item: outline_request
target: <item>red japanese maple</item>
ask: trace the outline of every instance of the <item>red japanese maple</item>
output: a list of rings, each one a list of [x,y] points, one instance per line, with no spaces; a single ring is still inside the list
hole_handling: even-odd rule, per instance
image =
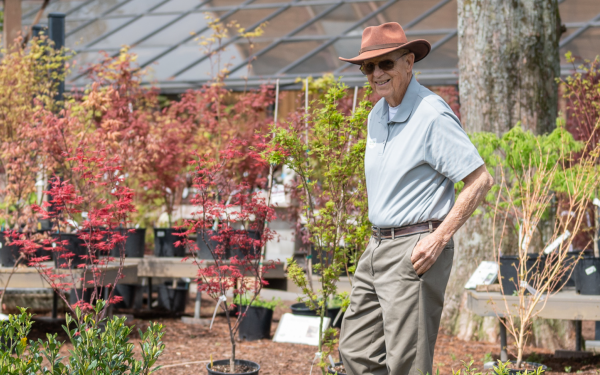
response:
[[[109,157],[102,151],[93,153],[90,157],[82,149],[78,149],[74,155],[64,155],[66,160],[73,163],[71,174],[79,183],[63,179],[56,175],[51,182],[51,187],[46,193],[51,198],[40,206],[34,206],[34,210],[44,219],[48,219],[52,222],[53,234],[51,239],[38,240],[29,234],[12,232],[13,244],[22,248],[22,252],[28,256],[29,265],[36,268],[42,277],[73,311],[78,305],[82,310],[92,312],[92,307],[97,299],[105,299],[110,303],[120,302],[121,297],[114,296],[115,286],[121,277],[124,263],[126,234],[125,229],[129,221],[129,215],[136,210],[132,205],[133,191],[125,185],[125,180],[118,157]],[[68,249],[68,240],[64,238],[68,230],[82,240],[84,255],[77,255]],[[77,290],[78,284],[93,291],[87,300]],[[77,301],[72,307],[66,297],[68,291],[76,294]],[[108,268],[116,269],[115,280],[105,280]],[[116,263],[109,253],[116,247],[119,251],[119,258]],[[51,263],[46,263],[51,259],[50,254],[54,256],[58,269]],[[99,291],[106,287],[110,291],[102,296]],[[76,266],[81,270],[76,272],[73,266],[78,260],[82,263]],[[107,304],[99,318],[104,317],[109,304]]]
[[[225,168],[230,161],[241,156],[241,151],[229,148],[220,154],[218,159],[208,155],[197,154],[192,164],[194,168],[194,187],[196,194],[192,202],[198,209],[194,214],[195,219],[186,222],[186,231],[181,242],[176,245],[185,245],[190,249],[194,263],[198,266],[198,292],[205,292],[214,299],[226,315],[229,331],[231,346],[230,363],[232,367],[235,360],[235,336],[249,306],[239,307],[240,311],[236,318],[232,317],[230,306],[226,303],[227,293],[232,292],[234,297],[243,295],[249,297],[252,303],[267,283],[264,278],[266,272],[276,266],[272,260],[263,264],[261,251],[267,242],[274,238],[274,232],[264,224],[274,219],[275,215],[273,208],[269,207],[260,193],[254,193],[247,183],[238,183],[231,179]],[[199,249],[196,241],[189,238],[198,235],[210,252],[212,260],[205,261],[198,258]],[[227,250],[233,247],[240,249],[242,254],[227,258]],[[253,239],[249,234],[250,230],[258,234]],[[257,159],[256,163],[265,163]]]

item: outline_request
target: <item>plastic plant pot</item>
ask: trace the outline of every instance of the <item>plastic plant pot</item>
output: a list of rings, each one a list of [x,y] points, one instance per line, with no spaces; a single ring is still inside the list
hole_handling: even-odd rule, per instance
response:
[[[252,341],[271,338],[270,337],[271,326],[273,314],[273,310],[268,308],[252,306],[249,307],[245,306],[241,306],[239,313],[246,313],[239,327],[238,335],[241,340]]]
[[[175,235],[182,232],[178,229],[170,228],[154,228],[155,256],[160,257],[185,257],[185,246],[175,246],[175,242],[182,240],[181,236]]]
[[[291,305],[292,314],[296,315],[317,317],[319,316],[316,311],[311,309],[305,303],[302,302]],[[328,308],[325,316],[330,318],[330,324],[334,325],[333,324],[335,318],[340,311],[340,307],[336,307],[332,308]],[[343,319],[343,314],[333,327],[341,328],[341,323]]]
[[[241,365],[246,366],[254,370],[245,372],[236,372],[232,373],[228,372],[222,372],[211,369],[211,363],[207,363],[206,368],[209,375],[258,375],[260,370],[260,365],[254,362],[245,360],[235,360],[234,362],[236,366]],[[213,361],[212,366],[229,366],[230,360],[226,359],[222,360]]]
[[[256,240],[260,239],[260,232],[253,230],[236,230],[230,241],[235,242],[229,244],[227,258],[237,256],[238,259],[242,259],[249,255],[255,256],[259,255],[260,249],[259,247],[251,246],[244,239],[244,248],[238,243],[236,243],[236,237],[246,236],[251,239]]]
[[[81,257],[88,254],[88,250],[84,240],[79,238],[78,234],[68,233],[69,234],[61,233],[52,234],[53,241],[67,241],[66,245],[62,245],[66,252],[75,254],[75,256],[70,259],[60,257],[61,253],[57,252],[52,252],[56,267],[61,268],[65,268],[70,260],[71,262],[70,268],[76,268],[80,265],[85,264],[86,260]]]
[[[19,257],[19,247],[14,245],[7,245],[8,240],[4,233],[0,233],[0,265],[4,267],[13,267],[16,261]],[[22,262],[20,263],[26,264],[26,262]]]
[[[199,259],[210,259],[208,260],[214,259],[210,249],[212,248],[214,252],[216,248],[222,242],[213,239],[213,236],[217,235],[217,232],[212,230],[205,230],[204,233],[200,232],[197,233],[196,243],[198,248],[198,253],[197,255]]]
[[[576,292],[583,295],[600,295],[600,258],[596,258],[592,256],[587,256],[580,259],[575,268],[574,272],[575,276]]]
[[[159,284],[158,299],[160,306],[174,313],[183,313],[188,299],[189,291],[189,282],[182,281],[178,281],[175,288],[172,282],[166,282],[160,285]]]
[[[125,244],[125,256],[129,258],[139,258],[143,257],[145,248],[145,242],[146,228],[135,228],[132,232],[128,232],[132,229],[122,229],[127,238]],[[120,257],[120,249],[116,246],[111,252],[111,257]],[[120,229],[115,229],[115,231],[120,231]]]
[[[512,295],[517,289],[518,276],[517,269],[519,262],[519,257],[515,255],[502,255],[500,258],[500,270],[502,287],[505,295]],[[530,276],[534,275],[538,270],[542,268],[545,261],[544,257],[538,262],[536,266],[536,262],[540,256],[539,254],[531,253],[527,255],[526,265]],[[537,269],[533,269],[535,265]]]
[[[530,366],[527,369],[527,373],[532,373],[536,372],[532,368],[538,369],[541,365],[542,369],[541,373],[545,373],[547,369],[547,366],[538,363],[532,362],[527,362],[523,361],[521,365],[526,365]],[[508,374],[511,375],[520,375],[525,373],[525,369],[523,368],[521,369],[508,369]],[[516,363],[516,361],[510,361],[512,364]]]

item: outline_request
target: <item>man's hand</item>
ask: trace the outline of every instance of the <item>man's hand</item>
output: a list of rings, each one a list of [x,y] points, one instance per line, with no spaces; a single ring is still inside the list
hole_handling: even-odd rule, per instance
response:
[[[416,272],[420,276],[430,269],[440,255],[446,244],[441,237],[434,232],[418,242],[411,255],[411,261]]]
[[[427,271],[435,262],[445,246],[456,232],[467,220],[477,207],[485,198],[485,194],[489,191],[493,184],[493,179],[486,169],[485,165],[482,165],[462,180],[465,184],[463,189],[457,198],[455,204],[441,224],[434,232],[420,241],[416,246],[412,253],[411,260],[414,268],[417,274],[421,275]]]

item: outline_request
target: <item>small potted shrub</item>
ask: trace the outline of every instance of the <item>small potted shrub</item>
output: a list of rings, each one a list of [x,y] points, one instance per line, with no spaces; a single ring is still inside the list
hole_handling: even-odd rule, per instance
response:
[[[195,168],[194,185],[196,194],[192,201],[197,210],[194,214],[194,219],[186,222],[184,236],[182,242],[191,252],[194,263],[198,265],[198,292],[204,292],[217,302],[216,309],[220,309],[225,313],[231,347],[230,359],[218,360],[207,364],[208,374],[258,374],[260,367],[259,363],[237,359],[235,337],[266,282],[263,277],[267,271],[275,266],[273,262],[263,264],[260,251],[266,243],[274,238],[274,233],[264,224],[274,219],[274,210],[256,193],[252,193],[247,186],[235,184],[228,176],[225,166],[238,153],[234,150],[224,150],[218,160],[205,155],[197,155],[193,164]],[[215,242],[206,241],[205,245],[211,253],[213,263],[206,265],[197,256],[199,251],[196,240],[191,238],[206,228],[216,228],[217,235],[213,236]],[[225,243],[237,243],[243,255],[227,258]],[[243,224],[249,229],[260,233],[257,239],[239,234],[235,227]],[[237,316],[233,314],[235,302],[241,299],[246,303],[238,309]],[[229,290],[233,292],[233,303],[229,304],[226,294]]]
[[[582,230],[593,193],[600,185],[600,171],[595,164],[600,151],[600,146],[575,141],[562,122],[557,119],[557,128],[550,134],[537,136],[516,126],[500,138],[491,133],[474,134],[474,143],[484,148],[483,153],[491,173],[498,172],[496,184],[489,199],[494,203],[493,222],[497,227],[494,233],[494,251],[500,265],[499,274],[501,289],[510,284],[510,291],[505,290],[503,296],[514,295],[517,301],[504,297],[501,308],[491,303],[496,312],[504,318],[502,322],[515,341],[516,361],[507,364],[508,374],[516,374],[525,370],[534,372],[541,366],[536,363],[528,363],[523,360],[523,350],[527,339],[531,333],[532,320],[542,311],[549,298],[561,289],[572,270],[573,263],[569,261],[569,249],[574,239]],[[518,238],[517,254],[511,260],[512,264],[506,264],[506,257],[500,256],[505,243],[512,236]],[[540,229],[543,218],[550,221],[549,228]],[[567,211],[570,215],[560,215]],[[562,235],[568,231],[570,236]],[[590,152],[581,153],[582,149]]]
[[[336,284],[342,274],[347,274],[352,285],[352,273],[369,236],[369,224],[366,218],[366,193],[364,177],[364,152],[366,145],[366,130],[365,123],[372,103],[364,99],[352,114],[344,110],[343,105],[348,93],[347,87],[329,75],[314,83],[313,87],[320,91],[318,103],[308,117],[294,114],[286,124],[272,126],[273,137],[270,150],[265,153],[270,163],[277,165],[285,165],[297,174],[296,196],[306,223],[301,230],[305,246],[309,251],[302,264],[293,259],[288,259],[288,275],[303,292],[301,302],[294,307],[303,309],[305,314],[316,314],[320,318],[318,351],[320,355],[319,365],[323,373],[327,372],[328,359],[336,340],[337,330],[325,327],[324,318],[328,316],[328,304],[333,304],[333,298],[337,296],[343,300],[341,308],[347,307],[347,294],[338,293]],[[313,272],[319,275],[317,286],[313,281]]]

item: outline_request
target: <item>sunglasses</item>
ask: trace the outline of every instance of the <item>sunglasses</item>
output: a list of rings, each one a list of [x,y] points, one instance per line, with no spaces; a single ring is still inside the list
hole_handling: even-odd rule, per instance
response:
[[[369,62],[371,63],[361,64],[360,68],[361,72],[365,75],[370,75],[375,71],[375,67],[378,66],[381,70],[386,71],[392,70],[395,66],[395,62],[401,58],[407,55],[409,53],[405,53],[397,59],[393,60],[389,59],[380,61],[377,63]]]

